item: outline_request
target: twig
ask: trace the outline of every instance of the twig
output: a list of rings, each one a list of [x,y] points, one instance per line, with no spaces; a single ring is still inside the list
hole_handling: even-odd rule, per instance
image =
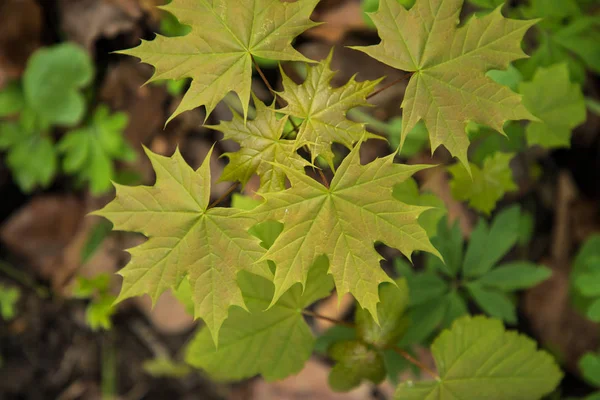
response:
[[[215,207],[228,197],[239,185],[239,182],[237,182],[232,185],[231,185],[227,191],[216,200],[208,206],[208,209]]]
[[[0,272],[2,272],[14,280],[31,289],[35,291],[38,297],[44,299],[49,297],[49,291],[44,287],[35,283],[33,279],[28,275],[21,271],[20,271],[8,263],[6,262],[0,261]]]
[[[351,328],[355,328],[354,324],[344,321],[339,320],[332,318],[319,314],[316,313],[309,310],[302,310],[302,314],[327,321],[335,324],[345,326]]]
[[[328,183],[327,179],[321,169],[317,169],[317,170],[324,185],[329,189],[329,181]]]
[[[440,377],[433,371],[428,367],[413,357],[408,353],[396,345],[389,346],[389,348],[419,368],[427,373],[436,380],[440,380]]]
[[[411,74],[413,73],[406,73],[401,77],[393,81],[381,88],[369,94],[366,98],[367,100],[371,98],[389,88],[403,81],[413,75]]]
[[[272,93],[279,107],[283,108],[285,106],[281,103],[281,99],[277,92],[274,90],[268,81],[262,70],[252,55],[252,61],[255,68],[268,90]],[[293,130],[287,134],[296,131],[298,131],[299,127],[293,120],[290,116],[289,120],[293,127]]]

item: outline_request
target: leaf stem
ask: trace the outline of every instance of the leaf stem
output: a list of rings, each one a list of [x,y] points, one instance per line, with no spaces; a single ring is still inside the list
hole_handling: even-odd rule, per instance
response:
[[[389,348],[419,368],[427,373],[436,380],[440,380],[440,378],[437,374],[424,364],[396,345],[389,346]]]
[[[277,92],[276,92],[268,81],[262,70],[258,64],[253,56],[251,56],[253,64],[260,77],[267,88],[271,93],[274,96],[275,100],[280,108],[284,107],[281,102],[281,99]],[[293,127],[292,132],[297,131],[299,128],[290,116],[289,120]]]
[[[44,287],[35,283],[34,279],[30,276],[19,270],[8,263],[0,260],[0,272],[2,272],[14,280],[31,289],[35,291],[38,297],[44,299],[49,297],[49,291]]]
[[[337,325],[345,326],[351,328],[355,328],[354,324],[344,321],[339,320],[322,315],[309,310],[304,309],[306,310],[302,310],[302,314],[327,321],[333,323]]]
[[[227,191],[219,197],[219,198],[209,205],[207,209],[213,208],[219,204],[224,200],[239,186],[239,182],[235,183],[229,187]]]
[[[371,98],[389,88],[403,81],[413,75],[411,74],[413,73],[405,73],[403,76],[391,82],[379,89],[369,94],[366,98],[367,100]]]
[[[327,179],[321,169],[317,169],[317,170],[322,181],[326,188],[327,187],[329,190],[329,181],[328,183]]]

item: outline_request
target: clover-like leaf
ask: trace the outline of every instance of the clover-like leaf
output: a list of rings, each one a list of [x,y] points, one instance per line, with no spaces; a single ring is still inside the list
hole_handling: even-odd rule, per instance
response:
[[[145,243],[130,250],[132,257],[130,263],[119,272],[124,278],[118,301],[137,295],[149,294],[154,303],[166,289],[176,289],[185,277],[189,277],[195,306],[195,316],[204,319],[216,342],[220,326],[226,318],[231,305],[244,306],[244,301],[236,280],[237,273],[244,269],[257,273],[268,278],[272,276],[267,264],[257,262],[265,250],[259,245],[259,240],[248,233],[248,229],[256,222],[252,219],[233,208],[209,208],[211,174],[209,167],[210,152],[196,172],[185,162],[178,149],[172,157],[164,157],[145,150],[156,173],[156,182],[154,186],[129,187],[116,184],[116,198],[101,210],[93,213],[108,218],[114,225],[114,229],[141,233],[149,238]]]
[[[503,153],[497,152],[484,160],[482,169],[470,162],[470,173],[463,165],[458,163],[448,167],[448,171],[453,175],[450,183],[452,194],[456,199],[469,202],[469,206],[489,215],[496,206],[497,202],[504,196],[506,192],[518,190],[518,188],[513,180],[512,173],[509,163],[515,155],[512,153]]]
[[[570,147],[571,131],[586,120],[586,107],[584,97],[581,88],[578,84],[570,82],[568,69],[566,64],[558,64],[548,68],[539,68],[531,82],[522,82],[518,88],[523,95],[523,101],[526,106],[540,121],[530,122],[526,129],[526,137],[529,146],[539,145],[545,148]]]
[[[193,366],[204,369],[214,378],[222,380],[237,380],[261,374],[268,380],[280,379],[300,371],[312,352],[315,339],[302,314],[302,310],[317,300],[330,294],[333,284],[331,278],[326,275],[328,264],[325,258],[321,257],[310,270],[304,292],[300,284],[296,284],[282,296],[275,305],[265,311],[271,302],[274,288],[271,282],[261,277],[244,272],[239,274],[239,283],[247,305],[247,310],[232,306],[229,317],[224,323],[219,335],[219,347],[216,346],[206,329],[201,330],[186,349],[186,361]]]
[[[124,139],[123,132],[128,122],[127,114],[121,113],[110,114],[107,106],[101,105],[96,110],[90,122],[83,127],[69,132],[64,136],[58,144],[57,149],[64,154],[63,165],[64,171],[70,174],[76,174],[81,181],[89,182],[91,194],[102,194],[111,188],[111,179],[115,178],[113,160],[133,161],[135,154]]]
[[[416,382],[408,381],[399,385],[395,395],[396,400],[426,400],[430,399],[453,400],[477,400],[481,399],[492,400],[528,400],[539,399],[553,390],[561,380],[562,373],[551,355],[544,351],[538,350],[534,341],[513,331],[506,331],[500,321],[483,317],[463,317],[455,322],[449,331],[445,331],[436,339],[431,348],[438,370],[439,376],[438,380]]]
[[[254,101],[256,109],[256,116],[254,120],[245,121],[240,115],[233,111],[233,119],[210,127],[222,132],[225,140],[230,139],[239,143],[241,147],[239,151],[223,154],[229,158],[229,163],[224,170],[220,180],[238,180],[245,185],[253,174],[258,174],[260,178],[260,191],[276,191],[285,189],[285,174],[271,163],[275,163],[299,170],[310,164],[297,153],[295,141],[281,138],[287,121],[287,117],[278,119],[273,106],[268,107],[254,96]]]
[[[159,35],[152,41],[143,41],[140,46],[122,52],[136,57],[155,67],[155,73],[150,80],[192,78],[191,86],[170,119],[185,111],[204,105],[209,115],[217,104],[229,91],[236,91],[242,103],[243,113],[246,119],[251,90],[252,56],[281,60],[309,61],[291,46],[291,41],[303,31],[316,25],[309,18],[319,0],[306,0],[294,2],[286,2],[279,0],[246,0],[242,1],[220,0],[174,0],[162,8],[175,16],[182,23],[191,26],[191,32],[185,36],[169,38]]]
[[[320,155],[332,166],[334,154],[331,149],[332,143],[337,142],[351,149],[355,143],[368,138],[382,138],[379,136],[367,133],[364,128],[365,124],[352,121],[346,118],[346,112],[354,107],[367,105],[366,97],[381,80],[356,82],[353,76],[344,86],[337,88],[331,88],[330,83],[335,74],[330,68],[333,51],[331,51],[326,59],[315,66],[309,66],[305,81],[299,85],[295,83],[282,71],[282,75],[284,91],[279,94],[288,104],[279,111],[294,117],[303,119],[297,135],[298,147],[306,144],[311,153],[313,160]]]
[[[72,126],[78,123],[84,115],[86,107],[85,97],[78,91],[92,81],[94,71],[92,63],[88,54],[80,47],[71,42],[37,50],[29,59],[23,78],[23,90],[27,105],[41,118],[48,124],[52,124]]]
[[[284,229],[262,259],[274,261],[277,266],[274,279],[275,289],[273,304],[288,289],[297,282],[306,282],[308,269],[319,255],[327,255],[330,263],[330,272],[333,276],[339,295],[349,292],[353,294],[361,306],[369,311],[377,321],[378,285],[383,282],[391,282],[390,278],[379,266],[380,256],[373,247],[374,241],[380,241],[389,246],[398,249],[409,258],[414,250],[423,250],[438,254],[417,220],[420,214],[429,208],[407,205],[391,197],[393,186],[407,179],[415,172],[428,167],[421,165],[402,165],[393,163],[394,154],[377,159],[366,165],[360,165],[359,146],[356,146],[340,165],[329,187],[323,185],[299,171],[282,166],[293,187],[284,191],[263,194],[267,202],[252,211],[259,219],[274,219],[284,224]]]
[[[521,103],[520,96],[506,87],[498,84],[485,75],[490,69],[505,70],[513,60],[525,57],[520,45],[522,37],[536,21],[522,21],[504,18],[499,8],[484,16],[473,15],[462,27],[457,28],[463,0],[420,0],[408,11],[395,0],[381,0],[379,10],[370,15],[377,27],[382,43],[372,46],[355,48],[386,64],[401,70],[413,72],[402,105],[403,112],[402,141],[418,122],[423,120],[429,133],[432,151],[442,144],[467,167],[467,151],[469,140],[465,132],[466,125],[470,121],[489,126],[502,133],[504,124],[507,120],[536,119]]]

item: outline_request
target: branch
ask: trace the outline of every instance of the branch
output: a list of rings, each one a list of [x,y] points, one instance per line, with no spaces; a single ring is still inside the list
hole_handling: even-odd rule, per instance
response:
[[[235,183],[229,187],[227,191],[219,197],[219,198],[209,205],[207,209],[213,208],[219,204],[224,200],[239,186],[239,182]]]

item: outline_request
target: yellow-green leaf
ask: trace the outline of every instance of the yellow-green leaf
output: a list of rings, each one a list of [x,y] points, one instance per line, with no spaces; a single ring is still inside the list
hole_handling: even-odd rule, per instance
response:
[[[464,166],[458,163],[448,167],[449,172],[453,175],[450,183],[452,194],[456,199],[469,202],[469,206],[489,215],[492,210],[496,207],[496,203],[503,197],[506,192],[518,190],[518,188],[513,180],[512,171],[509,165],[510,160],[514,157],[514,153],[500,153],[498,152],[485,159],[482,168],[470,162],[471,176]]]
[[[291,46],[292,40],[305,30],[317,24],[308,19],[319,0],[305,0],[294,2],[285,2],[278,0],[245,0],[241,1],[221,0],[174,0],[162,8],[175,16],[182,23],[191,26],[190,33],[184,36],[170,38],[159,35],[152,41],[143,41],[139,47],[122,52],[137,57],[156,68],[151,80],[192,78],[191,86],[170,119],[185,111],[204,105],[208,116],[220,100],[230,91],[235,91],[241,99],[244,117],[247,113],[251,90],[252,56],[281,60],[309,61]]]
[[[388,246],[398,249],[409,258],[414,250],[428,251],[437,255],[437,251],[430,243],[426,233],[417,220],[419,215],[429,207],[407,205],[393,198],[392,193],[393,186],[409,178],[413,173],[428,167],[421,165],[402,165],[393,163],[394,154],[376,160],[366,165],[360,165],[359,146],[356,146],[340,165],[329,187],[324,185],[296,170],[281,166],[290,180],[292,187],[284,191],[264,194],[266,202],[251,212],[262,219],[274,219],[284,224],[284,229],[262,259],[274,261],[277,266],[274,279],[275,289],[273,303],[296,282],[306,283],[308,269],[319,255],[327,255],[330,263],[329,273],[333,275],[338,294],[352,293],[362,307],[370,311],[377,322],[378,287],[381,282],[393,282],[378,264],[382,258],[374,249],[374,241],[380,241]]]
[[[132,258],[129,264],[119,272],[124,278],[118,301],[138,295],[149,294],[154,303],[166,289],[176,290],[184,277],[189,277],[195,306],[195,316],[204,319],[216,342],[219,329],[228,314],[229,307],[233,305],[245,307],[241,292],[236,281],[237,272],[245,269],[268,278],[272,276],[267,264],[257,262],[265,250],[259,245],[259,240],[248,233],[248,229],[255,223],[252,219],[233,208],[209,208],[211,174],[209,164],[210,152],[196,172],[186,163],[177,149],[173,157],[164,157],[145,150],[156,173],[156,185],[131,187],[116,185],[116,198],[104,208],[94,214],[106,217],[114,224],[114,229],[141,233],[149,238],[146,242],[130,250]]]
[[[520,45],[523,35],[536,21],[522,21],[504,18],[499,8],[484,16],[473,15],[461,28],[457,27],[463,0],[418,0],[411,9],[407,10],[395,0],[381,0],[379,10],[371,15],[382,42],[375,46],[355,47],[376,59],[397,69],[413,72],[402,105],[403,113],[401,141],[423,119],[429,133],[432,151],[442,144],[467,167],[467,149],[470,143],[464,129],[469,121],[487,125],[501,133],[506,120],[535,119],[521,103],[520,96],[486,76],[486,71],[507,69],[511,61],[525,57]]]
[[[260,178],[260,191],[276,191],[285,189],[285,174],[271,163],[284,165],[301,171],[309,163],[296,153],[296,144],[294,140],[283,139],[282,134],[287,121],[287,116],[278,120],[274,107],[268,107],[255,97],[256,115],[255,119],[247,122],[233,110],[233,120],[222,122],[212,128],[223,132],[225,140],[230,139],[239,143],[241,148],[236,152],[224,153],[229,159],[229,163],[225,168],[221,180],[238,180],[245,185],[253,174],[258,174]]]
[[[529,146],[538,145],[547,148],[570,147],[572,129],[586,121],[586,107],[584,98],[580,85],[570,82],[567,64],[558,64],[548,68],[539,68],[531,82],[521,82],[519,89],[523,96],[523,101],[526,106],[540,121],[530,122],[526,129],[526,138]]]
[[[306,144],[311,153],[312,162],[317,156],[321,156],[332,166],[334,154],[331,149],[332,142],[340,143],[349,148],[359,141],[369,138],[382,138],[364,131],[364,124],[352,121],[346,118],[346,112],[354,107],[367,105],[366,97],[381,80],[356,82],[353,76],[344,86],[334,89],[329,85],[335,74],[330,68],[333,52],[330,52],[328,57],[317,65],[308,67],[307,77],[300,86],[295,83],[282,72],[284,90],[280,95],[288,104],[281,112],[291,116],[303,119],[297,135],[297,148]]]

